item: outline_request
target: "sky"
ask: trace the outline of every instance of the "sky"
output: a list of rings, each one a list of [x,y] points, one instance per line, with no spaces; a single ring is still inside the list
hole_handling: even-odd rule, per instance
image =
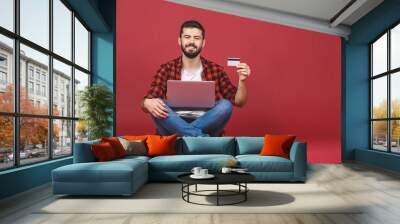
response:
[[[392,68],[395,68],[400,67],[400,25],[397,25],[391,32],[391,37],[393,41],[391,43],[392,52],[391,53],[392,62],[391,63]]]

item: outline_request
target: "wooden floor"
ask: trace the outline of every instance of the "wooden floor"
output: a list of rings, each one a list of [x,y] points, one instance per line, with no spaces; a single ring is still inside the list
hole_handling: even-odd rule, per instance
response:
[[[224,223],[233,224],[244,223],[248,224],[257,223],[302,223],[306,224],[321,223],[359,223],[400,224],[400,174],[391,172],[357,163],[346,163],[335,165],[312,165],[309,172],[308,183],[316,183],[335,193],[346,201],[362,202],[367,205],[363,208],[361,213],[351,214],[240,214],[127,214],[37,214],[32,212],[37,208],[53,200],[49,184],[0,202],[0,223],[54,224],[71,223],[76,224],[80,223],[89,224],[95,223],[114,224],[155,224],[159,223],[166,224],[178,224],[182,223],[197,224],[217,224]]]

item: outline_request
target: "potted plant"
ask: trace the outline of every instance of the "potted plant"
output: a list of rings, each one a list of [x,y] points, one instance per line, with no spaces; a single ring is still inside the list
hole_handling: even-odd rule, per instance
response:
[[[81,93],[80,91],[79,105],[82,109],[82,113],[81,118],[83,121],[79,124],[83,124],[87,127],[88,135],[88,139],[91,140],[110,136],[109,132],[106,131],[111,127],[112,123],[111,117],[113,113],[114,103],[113,94],[108,87],[102,84],[96,84],[86,87]]]

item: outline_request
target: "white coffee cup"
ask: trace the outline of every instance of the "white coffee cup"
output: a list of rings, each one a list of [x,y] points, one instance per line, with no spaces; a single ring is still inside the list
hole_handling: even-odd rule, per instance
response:
[[[192,168],[191,172],[195,175],[199,176],[200,175],[201,175],[200,171],[202,170],[202,167],[196,167]]]
[[[200,176],[207,176],[208,174],[208,169],[201,169],[200,172]]]
[[[221,172],[224,173],[229,173],[233,170],[231,168],[227,167],[222,167],[222,168]]]

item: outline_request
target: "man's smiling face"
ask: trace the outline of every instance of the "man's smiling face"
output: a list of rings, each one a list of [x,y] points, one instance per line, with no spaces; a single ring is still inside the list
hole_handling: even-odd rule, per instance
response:
[[[181,49],[185,56],[192,59],[193,58],[197,57],[200,53],[205,44],[205,40],[203,39],[203,35],[201,30],[197,28],[184,28],[181,35],[178,40],[179,46],[180,44]]]

